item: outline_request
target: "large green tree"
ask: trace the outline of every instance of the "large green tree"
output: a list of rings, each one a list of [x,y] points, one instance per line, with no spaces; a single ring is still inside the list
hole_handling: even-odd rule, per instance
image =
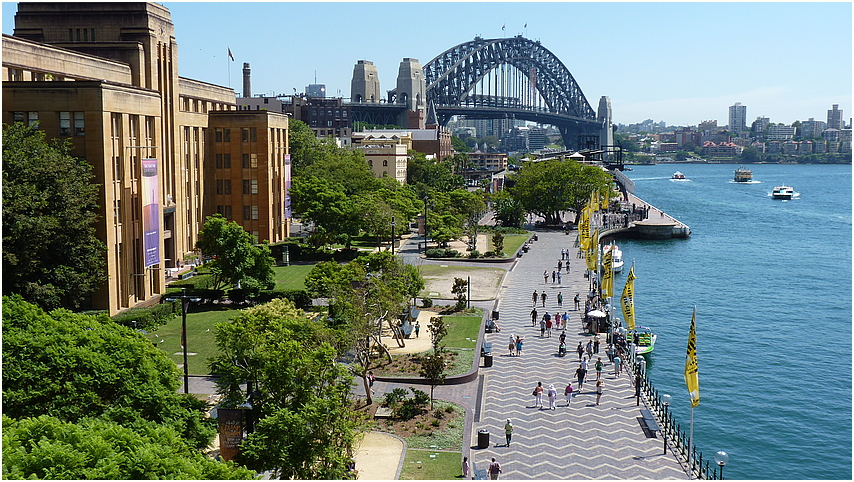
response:
[[[205,403],[191,396],[178,393],[180,373],[175,364],[140,333],[111,321],[106,315],[83,315],[60,309],[48,312],[15,296],[3,297],[3,351],[2,382],[3,414],[16,419],[46,415],[68,422],[76,423],[86,418],[100,417],[130,427],[138,427],[150,422],[170,426],[193,447],[200,448],[207,446],[215,432],[211,424],[204,416]]]
[[[69,156],[70,144],[46,141],[44,132],[17,123],[3,128],[2,161],[3,294],[16,293],[46,309],[63,307],[79,308],[87,296],[105,282],[105,246],[96,236],[95,226],[98,216],[98,186],[90,183],[93,177],[92,168],[86,161]]]
[[[224,398],[221,406],[235,408],[248,396],[239,388],[242,381],[252,381],[254,390],[252,417],[257,420],[254,431],[241,444],[240,462],[258,471],[271,470],[275,477],[289,479],[340,479],[346,477],[349,458],[354,455],[361,422],[350,400],[351,376],[346,368],[335,361],[341,354],[336,347],[336,336],[322,324],[312,320],[286,300],[276,300],[270,303],[245,310],[231,321],[216,325],[216,341],[221,353],[212,362],[212,372],[222,377],[217,381]]]
[[[252,235],[235,222],[227,220],[218,213],[208,217],[203,228],[200,232],[196,246],[206,256],[213,256],[214,260],[209,265],[216,278],[217,286],[224,284],[232,285],[239,282],[242,289],[252,296],[264,289],[272,289],[274,285],[273,269],[274,261],[267,245],[254,245]]]

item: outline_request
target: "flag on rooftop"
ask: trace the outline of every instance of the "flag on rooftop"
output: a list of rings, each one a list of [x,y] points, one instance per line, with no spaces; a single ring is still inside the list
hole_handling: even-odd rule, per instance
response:
[[[228,51],[228,57],[233,61],[235,60],[229,46]]]

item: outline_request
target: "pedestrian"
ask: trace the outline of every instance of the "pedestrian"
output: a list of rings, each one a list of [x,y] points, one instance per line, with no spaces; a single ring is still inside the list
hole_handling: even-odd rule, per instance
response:
[[[368,371],[367,377],[368,379],[370,392],[373,394],[374,392],[373,388],[375,380],[375,379],[374,375],[372,371]]]
[[[622,370],[622,361],[620,357],[615,355],[614,360],[614,371],[615,377],[620,377]]]
[[[534,388],[533,393],[533,394],[535,398],[535,408],[538,407],[542,408],[542,400],[543,390],[542,383],[538,382],[536,387]]]
[[[567,408],[571,403],[571,401],[573,394],[573,388],[570,381],[565,388],[565,395],[567,406],[566,404]]]
[[[509,338],[509,346],[508,344],[509,352],[509,356],[514,356],[515,352],[516,342],[516,338],[515,336],[511,334]]]
[[[596,383],[596,403],[597,407],[600,403],[600,399],[603,391],[603,385],[604,385],[602,380],[598,380]]]
[[[570,273],[570,265],[569,256],[567,256],[567,261],[565,267],[567,275],[568,274]]]
[[[516,336],[516,356],[521,356],[522,352],[523,344],[524,337],[520,336]]]
[[[553,269],[552,274],[552,283],[554,283],[556,279],[556,273]]]
[[[548,283],[548,274],[547,270],[544,270],[543,277],[544,275],[544,283]]]
[[[574,302],[575,310],[578,311],[580,307],[580,303],[579,294],[577,293],[574,298]]]
[[[555,389],[554,384],[550,384],[548,390],[548,396],[551,410],[555,410],[556,408],[556,398],[557,394]]]
[[[545,307],[546,300],[547,296],[546,292],[543,290],[540,296],[541,296],[542,307]]]
[[[488,471],[491,480],[499,480],[499,474],[503,472],[498,462],[496,462],[494,456],[490,465],[489,466]]]
[[[586,351],[588,358],[592,359],[593,351],[593,343],[591,339],[587,344],[586,347]]]
[[[579,342],[576,350],[578,354],[578,358],[580,362],[581,361],[584,351],[584,349],[582,345],[582,342]]]
[[[468,457],[464,457],[462,464],[462,471],[463,479],[468,479],[469,477],[469,466]]]
[[[558,261],[557,267],[558,267],[557,271],[560,272],[562,269],[563,263],[562,258],[563,260],[563,249],[562,252],[562,256],[561,260]]]
[[[417,339],[419,337],[420,329],[420,322],[416,320],[416,322],[414,326],[414,331]]]
[[[600,356],[598,359],[595,365],[596,373],[597,380],[600,380],[602,371],[604,365]]]
[[[576,371],[575,373],[577,378],[578,384],[578,392],[580,393],[581,392],[583,388],[583,384],[586,376],[587,370],[582,366],[584,365],[579,365],[579,367]]]
[[[538,298],[538,294],[537,290],[534,290],[532,297],[533,305],[535,308]]]
[[[569,318],[569,316],[566,310],[562,316],[562,325],[564,329],[566,329],[568,324]]]
[[[538,313],[535,306],[531,312],[532,327],[533,326],[535,326],[538,315]],[[536,297],[536,291],[535,293],[535,299]]]
[[[511,439],[512,437],[513,427],[510,419],[507,419],[505,426],[504,426],[506,438],[506,446],[510,448]]]
[[[585,371],[589,370],[589,361],[587,357],[585,356],[581,361],[580,363],[582,367]]]
[[[563,247],[561,250],[561,259],[562,261],[565,257],[565,250]]]
[[[541,337],[543,337],[545,336],[546,324],[545,317],[547,316],[547,312],[540,321],[540,327]]]
[[[599,353],[600,339],[599,335],[597,333],[594,337],[593,344],[593,351],[594,355]]]
[[[560,309],[562,306],[563,297],[561,292],[559,292],[557,296],[557,300],[558,308]]]
[[[565,330],[563,330],[560,335],[559,338],[559,342],[563,344],[566,340],[566,334]]]
[[[545,318],[545,325],[546,331],[548,335],[548,338],[550,338],[553,322],[552,323],[552,318],[550,314],[546,313]]]
[[[562,275],[560,271],[557,271],[557,278],[558,284],[562,284]]]

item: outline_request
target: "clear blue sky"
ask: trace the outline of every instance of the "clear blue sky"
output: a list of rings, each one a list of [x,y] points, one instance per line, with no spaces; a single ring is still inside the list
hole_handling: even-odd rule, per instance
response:
[[[480,2],[464,3],[440,1],[427,3],[401,2],[260,2],[164,2],[171,12],[179,48],[179,73],[183,76],[242,90],[242,62],[251,63],[253,94],[292,94],[294,87],[300,92],[316,81],[327,86],[327,95],[348,97],[354,64],[361,59],[373,61],[378,68],[382,93],[395,87],[398,66],[403,57],[416,57],[423,65],[451,47],[479,36],[491,38],[521,34],[539,41],[568,67],[595,110],[600,95],[610,96],[616,123],[637,123],[649,118],[675,125],[692,125],[715,118],[721,126],[728,122],[728,107],[738,101],[747,106],[748,123],[760,115],[785,124],[811,117],[823,121],[832,104],[839,104],[847,123],[852,113],[852,4],[848,2],[791,2],[779,3],[707,2],[620,3],[564,2]],[[3,33],[13,33],[15,4],[3,2]],[[226,61],[229,46],[237,61]]]

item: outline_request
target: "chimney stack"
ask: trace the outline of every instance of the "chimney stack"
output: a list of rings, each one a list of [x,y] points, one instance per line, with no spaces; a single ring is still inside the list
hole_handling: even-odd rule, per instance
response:
[[[243,63],[243,98],[251,98],[251,93],[250,70],[250,63]]]

